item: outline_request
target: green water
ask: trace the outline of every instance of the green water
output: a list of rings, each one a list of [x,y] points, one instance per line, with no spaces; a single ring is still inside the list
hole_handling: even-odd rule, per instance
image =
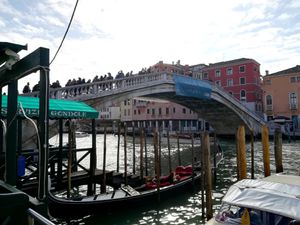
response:
[[[201,194],[200,187],[195,187],[195,190],[188,193],[183,193],[159,204],[155,205],[149,205],[145,202],[145,206],[138,209],[125,209],[120,212],[112,212],[108,214],[100,214],[93,216],[88,216],[78,219],[69,221],[53,220],[57,223],[64,224],[83,224],[94,225],[98,224],[111,225],[167,225],[184,224],[195,225],[206,223],[202,217]],[[213,191],[213,196],[214,204],[213,208],[215,213],[220,205],[221,200],[230,185],[237,180],[236,175],[236,168],[235,141],[224,141],[220,140],[220,144],[224,153],[224,159],[219,165],[217,172],[217,177],[215,187]],[[283,166],[286,173],[298,174],[300,154],[299,147],[300,141],[295,142],[283,142]],[[107,146],[109,146],[108,159],[107,158],[108,169],[116,169],[116,155],[117,137],[112,135],[107,135]],[[263,164],[261,151],[262,147],[260,142],[256,141],[254,145],[255,147],[255,178],[263,177]],[[191,160],[190,144],[181,144],[180,147],[183,164],[189,164]],[[97,135],[97,166],[101,169],[103,142],[103,135]],[[172,158],[173,168],[177,165],[178,160],[177,149],[177,143],[172,143]],[[273,144],[270,140],[270,150],[271,172],[275,174],[274,150]],[[151,139],[148,139],[148,147],[149,167],[153,166],[153,148],[151,143]],[[132,142],[128,141],[128,156],[129,171],[132,167]],[[162,145],[162,164],[167,166],[167,150],[166,145]],[[87,148],[88,139],[77,139],[77,147],[83,146]],[[247,145],[247,158],[248,168],[250,168],[250,145]],[[139,144],[137,142],[136,147],[136,162],[139,162],[138,159]],[[123,155],[121,149],[120,162],[121,171],[123,167]],[[165,166],[161,170],[167,173],[168,168]],[[251,177],[250,169],[248,169],[248,177]]]

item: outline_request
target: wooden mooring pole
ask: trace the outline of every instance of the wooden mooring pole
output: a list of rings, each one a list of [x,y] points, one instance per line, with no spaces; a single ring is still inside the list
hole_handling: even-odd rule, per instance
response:
[[[180,148],[179,133],[177,133],[177,147],[178,161],[178,165],[182,165],[181,159]]]
[[[201,158],[201,204],[202,214],[202,218],[206,217],[205,216],[205,198],[204,200],[205,192],[205,180],[204,157],[204,133],[202,132],[200,136],[201,140],[201,150],[200,154]]]
[[[282,135],[280,129],[275,129],[274,146],[275,157],[276,173],[280,173],[283,172],[282,157]]]
[[[73,158],[73,151],[75,139],[74,130],[75,128],[72,120],[69,120],[68,139],[68,145],[69,149],[68,154],[68,162],[67,171],[68,171],[67,175],[68,183],[67,194],[67,198],[69,198],[70,197],[71,185],[72,170]]]
[[[254,132],[251,128],[250,132],[250,136],[251,148],[251,179],[254,179],[255,178],[254,173],[255,173],[254,168]]]
[[[207,220],[211,219],[213,217],[212,202],[212,186],[211,167],[210,146],[209,134],[208,132],[204,132],[204,140],[203,144],[204,156],[204,163],[206,186],[206,216]]]
[[[194,146],[194,134],[191,134],[191,145],[192,149],[191,150],[192,164],[192,178],[193,188],[194,186],[194,173],[195,161]]]
[[[145,133],[144,131],[144,140],[145,154],[145,175],[148,176],[148,159],[147,144],[147,133],[144,129]]]
[[[92,119],[92,146],[90,154],[90,180],[88,184],[88,195],[94,195],[96,190],[96,183],[94,182],[95,172],[96,174],[97,162],[97,156],[96,139],[96,123],[95,119]]]
[[[270,176],[270,162],[269,145],[269,136],[268,127],[265,125],[263,125],[262,128],[262,138],[263,154],[264,172],[265,177]]]
[[[144,168],[143,164],[144,162],[143,152],[144,136],[144,129],[142,128],[140,128],[140,179],[143,179],[144,175],[143,176],[144,172],[143,173]]]
[[[107,129],[105,125],[104,129],[104,133],[103,148],[103,170],[102,168],[103,177],[101,187],[101,193],[106,193],[106,137]]]
[[[159,203],[160,201],[160,164],[159,157],[158,140],[158,134],[156,130],[155,129],[153,139],[154,149],[155,165],[155,172],[157,183],[156,181],[157,187],[157,198]]]
[[[125,122],[124,127],[124,177],[125,185],[129,184],[128,183],[127,170],[127,127]]]
[[[170,173],[172,172],[172,168],[171,153],[170,142],[169,131],[169,127],[167,130],[167,143],[168,147],[167,145],[168,149],[168,159],[169,171]]]
[[[239,168],[239,178],[242,179],[246,179],[247,177],[247,170],[246,153],[245,135],[245,128],[242,124],[238,129],[237,139],[238,145],[238,158],[239,164],[238,162]]]
[[[120,137],[121,129],[121,125],[122,124],[118,123],[118,133],[117,148],[117,172],[119,172],[119,166],[120,152]]]
[[[136,172],[136,168],[135,170],[136,165],[135,154],[135,129],[134,125],[132,129],[133,135],[133,150],[132,154],[133,160],[133,174],[137,173]]]

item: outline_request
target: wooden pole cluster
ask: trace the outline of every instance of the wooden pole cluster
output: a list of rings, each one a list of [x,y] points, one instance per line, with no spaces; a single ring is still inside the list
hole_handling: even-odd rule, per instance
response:
[[[262,138],[263,154],[264,172],[265,177],[270,176],[270,162],[269,145],[269,136],[268,127],[265,125],[263,125],[262,128]]]

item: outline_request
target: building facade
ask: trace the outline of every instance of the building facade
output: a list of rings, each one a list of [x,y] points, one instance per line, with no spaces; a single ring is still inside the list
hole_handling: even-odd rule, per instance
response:
[[[293,121],[293,125],[296,129],[300,127],[299,119],[300,119],[299,101],[298,99],[300,95],[300,67],[298,64],[297,66],[281,71],[274,73],[270,74],[266,74],[263,78],[264,104],[264,108],[265,114],[268,120],[271,120],[277,117],[286,117]]]
[[[193,77],[200,79],[207,80],[211,82],[215,85],[221,87],[236,98],[252,111],[262,114],[263,107],[262,98],[263,93],[261,85],[260,64],[253,59],[243,58],[238,59],[210,64],[208,66],[204,66],[201,64],[195,66],[191,66],[191,70],[193,71]]]
[[[195,132],[204,129],[204,122],[198,118],[198,114],[188,108],[172,102],[167,101],[153,100],[147,100],[135,98],[135,99],[126,100],[122,102],[120,106],[121,110],[121,121],[126,122],[130,128],[131,126],[140,127],[145,127],[150,133],[154,128],[158,128],[165,131],[167,130],[176,132],[185,133]]]

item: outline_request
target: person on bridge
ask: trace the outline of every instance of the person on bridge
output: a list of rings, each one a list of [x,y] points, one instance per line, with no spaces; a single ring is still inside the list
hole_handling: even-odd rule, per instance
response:
[[[31,91],[30,86],[28,85],[30,85],[28,81],[27,83],[24,87],[23,89],[23,93],[30,93]]]

